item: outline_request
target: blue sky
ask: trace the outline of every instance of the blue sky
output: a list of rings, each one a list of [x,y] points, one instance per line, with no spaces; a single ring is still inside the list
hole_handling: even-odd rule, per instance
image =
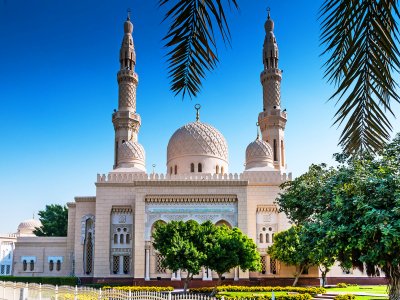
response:
[[[169,138],[177,128],[195,119],[194,104],[202,104],[201,120],[211,124],[220,130],[228,140],[231,172],[243,171],[245,147],[255,138],[257,115],[262,109],[262,91],[259,78],[262,67],[262,48],[267,5],[271,8],[271,15],[275,22],[275,31],[280,51],[280,68],[284,70],[282,85],[282,106],[288,110],[288,121],[286,131],[286,145],[288,169],[296,176],[306,171],[310,163],[332,162],[332,154],[339,151],[337,145],[339,130],[331,126],[334,113],[334,102],[326,102],[334,88],[323,80],[323,60],[320,56],[318,10],[321,1],[261,0],[239,1],[240,11],[229,14],[232,36],[232,48],[219,44],[220,64],[214,73],[208,75],[200,95],[192,100],[174,96],[170,91],[162,39],[166,31],[166,24],[161,23],[164,11],[156,6],[159,1],[129,0],[108,1],[98,0],[63,1],[47,0],[0,0],[0,101],[1,163],[0,233],[13,232],[21,220],[30,218],[47,204],[72,202],[74,196],[95,195],[96,173],[106,173],[112,169],[114,133],[110,115],[118,104],[116,74],[119,68],[118,57],[127,7],[131,7],[139,80],[137,95],[137,110],[143,119],[138,141],[145,147],[147,170],[151,171],[154,163],[156,172],[165,172],[166,149]],[[395,131],[400,131],[399,122],[394,121]]]

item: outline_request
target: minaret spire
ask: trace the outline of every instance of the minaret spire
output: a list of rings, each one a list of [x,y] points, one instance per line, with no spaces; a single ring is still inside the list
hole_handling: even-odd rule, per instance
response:
[[[127,19],[124,23],[124,35],[122,41],[119,58],[120,65],[120,69],[117,74],[117,79],[119,88],[118,97],[118,110],[114,112],[112,116],[115,132],[115,153],[114,168],[121,167],[129,167],[133,166],[144,169],[144,149],[138,146],[138,134],[141,123],[140,115],[136,111],[136,91],[138,83],[138,76],[135,71],[136,57],[132,35],[133,29],[133,25],[130,20],[130,11],[128,8],[127,13]],[[139,152],[143,152],[143,155],[139,155]]]
[[[280,88],[282,77],[282,72],[279,68],[278,64],[279,60],[279,51],[276,39],[274,33],[274,22],[271,18],[269,7],[267,10],[268,14],[264,27],[266,32],[263,47],[263,63],[264,67],[261,73],[260,78],[263,89],[263,112],[260,113],[258,119],[263,140],[269,142],[273,150],[273,159],[275,168],[281,170],[286,168],[285,162],[284,143],[284,131],[286,123],[286,112],[281,110],[281,99]]]

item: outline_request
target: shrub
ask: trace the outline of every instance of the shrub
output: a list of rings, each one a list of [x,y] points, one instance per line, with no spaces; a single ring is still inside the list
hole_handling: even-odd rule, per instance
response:
[[[345,283],[339,283],[335,286],[338,288],[346,288],[349,286]]]
[[[310,294],[304,293],[305,294],[287,295],[276,295],[275,298],[277,300],[311,300],[312,296]],[[253,296],[251,298],[247,297],[233,297],[222,295],[216,295],[216,298],[221,299],[223,296],[225,300],[244,300],[248,299],[255,300],[271,300],[272,296],[271,295]]]
[[[353,300],[355,299],[355,295],[349,294],[345,294],[341,295],[338,295],[334,297],[334,300]]]
[[[175,289],[174,288],[169,286],[165,287],[153,286],[103,286],[102,289],[113,289],[125,291],[133,291],[131,292],[139,291],[158,292],[163,292],[172,291]]]
[[[287,292],[297,292],[301,294],[312,294],[310,295],[322,294],[326,292],[325,288],[317,287],[282,287],[278,286],[274,287],[268,286],[218,286],[217,289],[218,292],[270,292],[274,291],[276,292],[280,291]],[[205,287],[203,288],[191,288],[189,292],[198,293],[211,293],[213,289],[212,287]]]
[[[38,283],[42,284],[59,285],[63,285],[74,286],[78,284],[78,278],[76,277],[31,277],[25,276],[27,277],[19,276],[0,276],[0,281],[22,282],[25,283]]]

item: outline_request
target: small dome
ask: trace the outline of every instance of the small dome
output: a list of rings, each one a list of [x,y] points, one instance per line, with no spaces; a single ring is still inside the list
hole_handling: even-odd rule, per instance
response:
[[[196,167],[196,172],[209,173],[217,173],[221,171],[224,173],[228,171],[228,148],[227,143],[224,137],[217,129],[210,125],[196,120],[195,122],[189,123],[176,130],[169,141],[167,149],[167,166],[171,167],[176,165],[179,171],[175,172],[176,174],[193,172],[189,165],[193,164],[195,165],[202,164],[201,168]]]
[[[251,168],[258,167],[273,166],[273,151],[269,143],[268,143],[258,138],[249,144],[246,149],[246,170]]]
[[[124,32],[126,33],[130,33],[130,35],[133,31],[133,25],[130,21],[130,20],[129,16],[128,18],[124,23]]]
[[[264,28],[265,26],[265,31],[268,32],[273,31],[274,29],[274,22],[270,17],[270,13],[268,10],[268,14],[267,21],[265,23]]]
[[[118,168],[122,167],[123,168],[135,167],[144,171],[145,171],[145,151],[142,145],[137,142],[129,141],[121,144],[118,150]]]
[[[169,141],[167,149],[167,162],[174,158],[185,156],[200,155],[211,156],[222,159],[227,162],[228,160],[228,148],[226,140],[218,130],[211,125],[196,121],[185,125],[178,129],[172,136]]]
[[[28,219],[30,220],[26,220],[20,223],[17,230],[19,235],[26,236],[34,236],[34,235],[33,231],[42,226],[42,224],[39,220],[33,219]]]

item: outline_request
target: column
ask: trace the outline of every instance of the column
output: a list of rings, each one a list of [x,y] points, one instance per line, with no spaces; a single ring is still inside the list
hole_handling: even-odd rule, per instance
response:
[[[123,269],[123,257],[121,254],[119,257],[119,270],[118,274],[124,274]]]
[[[236,267],[234,270],[234,281],[238,281],[239,279],[239,267]]]

